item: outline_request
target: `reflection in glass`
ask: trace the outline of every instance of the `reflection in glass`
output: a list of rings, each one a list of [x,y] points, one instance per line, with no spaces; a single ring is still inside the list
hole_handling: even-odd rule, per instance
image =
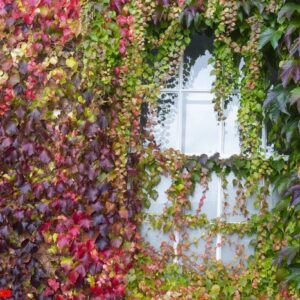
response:
[[[191,206],[191,212],[194,216],[198,211],[199,213],[200,214],[205,213],[208,219],[212,219],[217,217],[218,196],[218,178],[216,174],[213,174],[212,177],[211,181],[209,181],[208,186],[209,190],[204,193],[204,189],[200,184],[196,184],[196,186],[194,192],[192,196],[190,196]]]
[[[223,214],[227,222],[244,222],[248,220],[252,215],[258,213],[258,210],[254,208],[253,204],[255,196],[253,196],[246,199],[241,198],[237,198],[238,186],[244,182],[239,183],[239,182],[231,171],[226,177],[228,183],[225,190],[225,194],[228,196],[224,199],[223,206]],[[247,212],[247,215],[244,213]]]
[[[158,195],[157,199],[153,201],[151,201],[151,205],[150,206],[145,212],[149,213],[158,214],[162,214],[164,210],[165,207],[167,207],[169,200],[168,200],[166,192],[170,187],[172,183],[172,181],[170,177],[165,176],[161,176],[161,180],[160,182],[155,189],[157,191]]]
[[[206,50],[204,55],[199,56],[195,59],[189,56],[185,57],[183,69],[183,89],[194,89],[198,91],[208,91],[208,92],[212,89],[214,80],[215,80],[215,76],[211,75],[213,69],[213,65],[209,64],[209,60],[212,56],[210,52]]]
[[[157,123],[154,128],[154,132],[157,144],[160,145],[161,149],[173,148],[175,149],[177,148],[178,134],[178,93],[162,93],[158,99],[157,118]]]
[[[239,106],[239,101],[238,97],[235,97],[228,105],[225,112],[226,119],[224,123],[224,147],[223,151],[224,153],[224,157],[228,157],[232,155],[236,154],[240,152],[239,133],[237,118]]]
[[[159,249],[160,251],[161,244],[164,242],[170,245],[172,245],[172,241],[170,241],[168,234],[163,232],[159,230],[153,229],[149,221],[144,221],[141,226],[140,231],[141,235],[144,239],[147,242],[158,251]]]
[[[255,252],[254,251],[253,247],[250,245],[250,241],[255,237],[251,236],[248,236],[240,237],[236,234],[235,234],[228,236],[225,238],[225,242],[221,250],[221,258],[224,264],[231,264],[232,266],[236,266],[239,262],[246,263],[246,259]]]
[[[189,261],[191,261],[194,265],[196,264],[200,264],[202,263],[204,259],[212,258],[215,257],[216,253],[215,251],[216,247],[216,238],[208,235],[208,234],[209,233],[202,229],[188,229],[187,231],[188,243],[186,243],[188,246],[183,253]]]

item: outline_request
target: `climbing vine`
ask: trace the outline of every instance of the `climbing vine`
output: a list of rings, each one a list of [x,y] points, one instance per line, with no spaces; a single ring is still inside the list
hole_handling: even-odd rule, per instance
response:
[[[11,289],[15,299],[298,299],[300,286],[299,155],[299,22],[300,6],[296,1],[270,0],[259,1],[129,0],[80,1],[76,0],[0,0],[0,160],[0,289]],[[226,121],[226,110],[233,98],[238,97],[240,104],[238,113],[241,153],[225,159],[215,155],[188,156],[173,149],[162,150],[156,140],[154,130],[160,91],[177,72],[185,50],[195,32],[212,32],[214,36],[213,57],[210,62],[216,78],[213,89],[215,110],[219,121]],[[214,175],[221,180],[225,208],[222,217],[211,219],[201,211],[208,194]],[[161,214],[149,213],[148,209],[159,195],[156,189],[163,175],[172,181],[166,191],[167,205]],[[146,225],[168,238],[159,249],[155,249],[144,239],[142,227]],[[216,259],[216,251],[225,245],[235,248],[235,264],[227,264]],[[203,190],[195,214],[191,213],[191,197],[199,184]],[[229,201],[234,202],[233,210],[245,218],[242,223],[229,223]],[[253,252],[249,257],[240,241],[244,238],[252,239]],[[268,199],[273,190],[279,192],[280,197],[274,208],[268,207]],[[271,154],[261,142],[264,128],[274,149]],[[190,252],[204,242],[204,253],[195,257]],[[231,199],[227,188],[234,185],[236,199]],[[249,211],[249,204],[257,210],[252,216]],[[195,238],[189,237],[192,231],[197,233]]]

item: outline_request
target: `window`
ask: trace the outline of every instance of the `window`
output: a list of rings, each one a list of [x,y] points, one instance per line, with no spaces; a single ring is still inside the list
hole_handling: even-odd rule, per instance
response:
[[[197,35],[186,50],[177,75],[169,80],[165,87],[161,92],[158,102],[157,120],[154,130],[156,140],[162,149],[174,148],[188,155],[198,155],[205,154],[209,156],[219,152],[221,159],[240,153],[237,114],[239,103],[238,94],[226,108],[226,120],[219,123],[214,109],[212,89],[215,78],[211,73],[212,67],[209,63],[212,49],[213,39],[203,35]],[[205,200],[200,213],[205,213],[209,219],[222,218],[226,217],[226,221],[234,223],[248,220],[239,209],[235,202],[237,189],[233,184],[234,174],[229,174],[226,200],[221,180],[217,175],[213,174]],[[216,247],[216,258],[232,264],[234,257],[235,247],[244,247],[245,253],[250,254],[252,249],[248,246],[250,238],[245,236],[240,242],[238,236],[226,237],[227,241],[222,247]],[[162,214],[164,207],[169,205],[165,191],[171,186],[171,179],[167,176],[162,176],[161,181],[157,188],[158,194],[158,199],[154,201],[146,212],[150,214]],[[150,224],[146,221],[142,227],[142,235],[158,250],[162,241],[170,244],[168,235],[151,228]],[[191,242],[199,240],[186,252],[187,256],[196,253],[197,261],[200,253],[205,252],[205,245],[201,237],[206,232],[196,229],[189,231]],[[196,214],[199,204],[199,200],[203,194],[203,189],[199,182],[190,198],[192,208],[188,214]],[[220,234],[211,242],[216,246],[221,245],[225,237]],[[250,214],[256,212],[249,198],[246,206]],[[174,249],[176,244],[175,240]]]
[[[171,148],[177,149],[188,155],[199,155],[204,154],[211,155],[217,152],[223,157],[228,157],[234,154],[238,154],[240,150],[239,145],[239,138],[237,122],[238,96],[234,99],[226,110],[227,116],[226,121],[218,122],[216,114],[214,110],[213,97],[211,90],[213,86],[214,76],[210,74],[213,69],[208,60],[211,58],[212,38],[202,35],[198,35],[192,41],[185,53],[183,61],[179,69],[179,74],[170,80],[162,91],[159,100],[159,106],[157,116],[157,125],[155,128],[155,135],[157,143],[160,144],[162,149]]]

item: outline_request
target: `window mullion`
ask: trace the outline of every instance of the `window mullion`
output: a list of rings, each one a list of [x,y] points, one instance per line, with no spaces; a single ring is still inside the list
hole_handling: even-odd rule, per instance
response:
[[[184,122],[183,114],[184,112],[183,107],[184,107],[182,95],[183,95],[182,90],[183,82],[183,57],[182,57],[179,70],[179,85],[178,104],[178,133],[177,148],[180,149],[181,152],[183,152],[183,120]]]
[[[222,181],[220,177],[218,177],[218,190],[217,197],[218,201],[217,202],[217,218],[221,218],[222,212],[223,193],[222,188]],[[223,236],[219,233],[217,234],[216,249],[216,258],[217,260],[221,260],[221,253],[222,251],[221,246],[217,246],[220,245],[221,245],[222,237]]]
[[[222,217],[223,203],[223,197],[224,197],[222,185],[222,181],[221,177],[218,177],[218,191],[217,200],[218,198],[217,205],[217,218],[221,218]],[[224,155],[225,143],[225,122],[226,121],[222,120],[219,127],[220,132],[219,137],[220,137],[219,142],[219,148],[221,157],[225,156]],[[221,244],[222,238],[222,234],[218,233],[217,236],[216,258],[217,260],[221,260],[221,255],[222,251]],[[222,109],[223,107],[223,101],[222,103]]]
[[[183,104],[182,93],[182,89],[183,69],[183,60],[184,58],[182,57],[179,69],[179,86],[177,102],[177,111],[178,109],[177,118],[177,126],[178,132],[177,145],[177,149],[179,149],[182,153],[183,151],[183,119],[184,121],[183,115],[184,111],[183,110],[184,105]],[[180,241],[180,234],[178,230],[176,230],[176,226],[175,225],[174,236],[175,234],[174,249],[175,258],[173,262],[178,263],[178,253],[177,248]]]

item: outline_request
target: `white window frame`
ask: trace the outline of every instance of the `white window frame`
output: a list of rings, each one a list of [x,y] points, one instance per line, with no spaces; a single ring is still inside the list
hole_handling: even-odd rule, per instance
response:
[[[178,83],[175,88],[162,88],[159,94],[174,94],[179,97],[176,98],[178,111],[177,116],[177,125],[178,135],[176,149],[180,150],[183,153],[188,156],[193,155],[200,155],[204,153],[188,153],[184,151],[184,130],[183,126],[184,104],[184,95],[190,93],[196,93],[200,94],[205,95],[204,100],[198,100],[193,103],[198,102],[205,104],[212,104],[213,95],[211,90],[201,89],[201,85],[198,89],[192,88],[184,88],[183,83],[184,79],[183,75],[184,63],[184,56],[183,56],[179,67],[179,71],[176,76],[178,79]],[[221,158],[226,158],[227,153],[225,153],[225,124],[226,120],[217,122],[221,125],[218,128],[218,151]],[[223,209],[224,195],[222,185],[222,180],[218,175],[217,184],[217,211],[216,218],[222,218]],[[222,244],[222,234],[218,233],[216,238],[216,260],[222,260],[222,250],[223,246],[217,246]],[[176,251],[180,236],[178,232],[175,231],[175,240],[173,243],[175,258],[174,262],[178,262],[177,254]],[[263,125],[262,134],[262,148],[266,150],[266,130]],[[244,221],[229,221],[228,223],[234,224],[239,223],[240,225]],[[215,152],[205,153],[209,156],[215,154]],[[160,192],[166,192],[164,191],[157,191]]]
[[[183,124],[184,102],[184,95],[190,93],[197,93],[205,95],[205,100],[198,100],[193,102],[199,102],[205,104],[211,104],[213,99],[213,95],[210,90],[201,89],[201,87],[197,89],[193,88],[193,89],[183,87],[183,69],[184,57],[182,57],[179,69],[178,75],[179,79],[178,84],[178,88],[162,88],[160,94],[174,94],[178,95],[177,101],[178,105],[177,109],[178,109],[177,121],[178,127],[178,136],[176,148],[186,155],[189,156],[196,155],[200,155],[204,153],[188,152],[184,152],[184,137],[183,139],[184,131]],[[225,154],[224,151],[225,123],[225,121],[218,121],[222,125],[218,128],[219,132],[219,137],[218,150],[220,157],[224,157]],[[212,152],[204,154],[211,155],[216,154]]]
[[[161,94],[177,94],[178,96],[177,100],[178,106],[177,108],[178,110],[177,118],[178,130],[177,148],[186,155],[200,155],[203,153],[192,153],[184,152],[183,134],[184,134],[183,128],[183,124],[184,102],[183,95],[187,93],[197,93],[206,94],[208,99],[212,99],[213,95],[210,90],[200,89],[202,88],[195,89],[183,88],[183,69],[184,57],[182,57],[181,62],[179,67],[179,71],[177,76],[179,77],[178,84],[178,88],[165,88],[161,89]],[[221,218],[222,214],[223,194],[221,178],[218,177],[217,202],[217,218]],[[218,145],[220,157],[224,156],[225,121],[220,121],[221,125],[218,129],[219,131],[219,141]],[[219,260],[221,259],[221,247],[216,247],[216,259]],[[174,246],[175,252],[175,256],[179,237],[179,235],[176,231],[175,236]],[[222,235],[218,233],[217,238],[216,245],[221,244]],[[211,104],[213,100],[197,100],[200,102],[205,104],[207,103]],[[206,153],[204,154],[211,155],[215,153]]]

